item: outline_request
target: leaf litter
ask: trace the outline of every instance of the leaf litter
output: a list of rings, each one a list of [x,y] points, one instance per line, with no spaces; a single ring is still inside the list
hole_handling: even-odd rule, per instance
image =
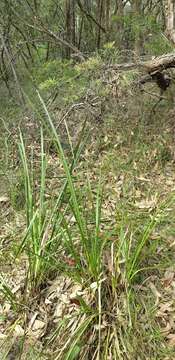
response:
[[[94,134],[94,139],[84,153],[82,160],[88,163],[88,176],[95,190],[100,168],[102,169],[104,184],[103,216],[106,222],[104,227],[111,230],[118,206],[119,201],[124,210],[125,205],[130,217],[134,211],[134,217],[139,219],[149,214],[159,206],[160,202],[165,198],[167,193],[173,193],[175,187],[174,162],[168,164],[166,170],[163,170],[157,160],[159,150],[153,149],[141,158],[139,157],[133,160],[132,166],[125,170],[124,167],[131,150],[129,145],[124,143],[122,131],[116,130],[116,139],[114,134],[109,132],[104,137],[103,142],[104,148],[97,144],[96,139],[98,135]],[[0,343],[4,343],[11,330],[14,339],[25,337],[25,343],[27,347],[33,346],[33,341],[42,346],[43,340],[49,336],[65,318],[69,320],[69,330],[73,332],[79,322],[79,317],[81,306],[81,298],[88,307],[93,303],[94,295],[97,289],[97,283],[92,283],[88,288],[77,283],[65,275],[57,275],[54,280],[48,282],[44,292],[39,295],[37,302],[33,299],[27,312],[27,319],[23,320],[19,315],[14,317],[12,304],[6,301],[1,296],[0,319]],[[150,288],[154,301],[155,316],[161,333],[170,347],[175,347],[175,305],[174,301],[175,291],[175,277],[173,267],[167,268],[162,276],[158,275],[143,287],[141,291],[145,292]],[[10,209],[9,196],[1,195],[0,202],[4,209],[4,223],[0,231],[1,253],[4,249],[7,239],[12,243],[14,239],[20,238],[21,232],[25,225],[24,217]],[[23,290],[26,274],[26,264],[24,258],[22,267],[18,262],[13,269],[13,257],[5,270],[5,264],[1,264],[1,273],[12,292],[17,298],[17,303],[20,298]],[[48,182],[48,193],[57,192],[61,168],[57,156],[50,156],[49,164],[54,176]],[[155,241],[160,238],[164,238],[164,243],[160,248],[160,253],[164,252],[164,247],[173,248],[175,241],[174,235],[169,235],[169,228],[165,228],[163,233],[160,228],[151,239]],[[84,187],[85,171],[81,163],[77,170],[79,178],[79,186]],[[106,252],[106,267],[109,272],[114,273],[114,266],[111,262],[111,254]],[[74,260],[65,256],[64,260],[70,267],[75,265]],[[101,326],[102,331],[107,328],[108,323],[104,317]],[[7,222],[5,213],[13,214],[13,219]],[[93,344],[94,334],[92,331],[88,340],[89,344]],[[94,331],[99,331],[99,324],[94,325]],[[59,170],[57,174],[55,170],[56,162]],[[12,330],[11,327],[14,320],[16,324]],[[171,216],[173,209],[170,210],[167,216]],[[120,165],[117,161],[120,156]],[[121,321],[124,321],[121,312]],[[75,219],[71,219],[74,225]]]

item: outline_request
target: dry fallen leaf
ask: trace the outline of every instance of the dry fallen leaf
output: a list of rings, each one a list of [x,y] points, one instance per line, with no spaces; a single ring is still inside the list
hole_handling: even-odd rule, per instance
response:
[[[161,330],[162,335],[163,335],[167,336],[169,333],[171,329],[171,327],[170,323],[166,323],[168,324],[163,328]]]
[[[74,305],[80,306],[80,300],[79,300],[76,298],[70,298],[70,303]]]
[[[135,205],[137,208],[142,209],[152,209],[156,207],[156,203],[155,199],[150,200],[146,199],[144,200],[139,201],[141,202],[136,202]]]
[[[144,182],[151,182],[151,180],[141,176],[137,177],[136,178],[136,179]]]
[[[7,335],[0,332],[0,340],[5,340],[7,337]]]
[[[173,312],[174,312],[173,301],[170,301],[162,304],[160,304],[159,309],[157,313],[157,317],[162,317],[167,315]]]
[[[170,269],[166,271],[163,279],[163,283],[164,287],[169,287],[171,285],[174,278],[174,271],[171,270],[173,269]]]
[[[36,311],[31,318],[29,323],[28,328],[30,330],[32,328],[38,314],[38,312]]]
[[[68,266],[73,267],[77,264],[76,263],[75,259],[70,258],[66,257],[64,257],[64,261]]]
[[[159,299],[161,298],[161,294],[160,293],[156,288],[155,286],[151,281],[149,285],[151,290],[153,294],[156,298],[155,306],[156,305],[157,306],[159,302]]]
[[[175,334],[169,334],[167,337],[169,346],[174,347],[175,347]]]
[[[58,302],[58,303],[55,308],[54,315],[53,313],[53,318],[57,320],[56,321],[60,318],[62,318],[64,313],[65,308],[65,304],[61,303],[63,302]]]
[[[74,285],[71,289],[70,298],[71,299],[76,298],[76,296],[81,295],[82,295],[82,286],[79,284]]]
[[[21,325],[18,324],[15,326],[14,333],[16,337],[20,337],[24,336],[24,330],[21,326]]]
[[[44,322],[40,320],[36,319],[34,322],[33,327],[32,325],[32,330],[35,331],[37,331],[43,329],[45,325],[45,322]]]
[[[5,203],[9,201],[9,198],[8,197],[4,195],[5,196],[0,196],[0,203]]]
[[[32,326],[33,327],[29,329],[28,334],[28,335],[32,336],[32,338],[40,339],[39,338],[44,335],[46,327],[47,327],[47,322],[41,321],[43,320],[36,319],[33,324]]]

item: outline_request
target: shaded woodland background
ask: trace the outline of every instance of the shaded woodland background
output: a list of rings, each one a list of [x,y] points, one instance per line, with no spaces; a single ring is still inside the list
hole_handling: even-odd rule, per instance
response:
[[[1,45],[0,56],[1,60],[0,67],[1,78],[8,90],[10,96],[23,103],[23,97],[21,86],[25,79],[35,82],[36,70],[40,68],[44,72],[44,63],[47,63],[47,76],[46,83],[42,85],[49,90],[53,89],[57,81],[56,77],[59,70],[60,62],[64,61],[81,62],[98,52],[105,64],[119,62],[138,61],[141,57],[145,59],[169,52],[174,48],[174,6],[173,1],[144,1],[138,0],[128,1],[118,0],[114,1],[108,0],[94,1],[90,0],[38,1],[8,1],[1,1]]]

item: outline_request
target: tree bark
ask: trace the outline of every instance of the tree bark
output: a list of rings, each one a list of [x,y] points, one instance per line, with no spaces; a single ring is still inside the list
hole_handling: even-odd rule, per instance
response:
[[[75,0],[66,0],[65,6],[66,8],[66,38],[67,42],[71,43],[71,44],[75,45]],[[67,47],[66,48],[66,57],[69,58],[70,58],[71,53],[71,49]]]
[[[111,4],[110,0],[106,0],[105,7],[105,16],[106,32],[106,39],[108,40],[110,36],[110,10]]]
[[[116,35],[117,41],[119,48],[122,48],[123,46],[123,42],[124,24],[124,5],[123,0],[116,0],[115,9],[115,15],[117,16],[116,25]]]
[[[165,12],[165,19],[166,33],[169,39],[175,44],[175,4],[174,0],[164,0]]]
[[[142,45],[141,36],[140,27],[139,25],[138,31],[134,33],[136,34],[135,35],[134,50],[136,59],[138,59],[141,53]],[[141,1],[139,0],[133,0],[132,5],[132,11],[134,16],[136,20],[137,21],[138,21],[141,15]]]
[[[103,0],[98,0],[97,5],[97,14],[98,22],[100,25],[99,29],[98,27],[97,38],[97,43],[96,45],[98,50],[100,48],[101,42],[101,27],[103,15]]]

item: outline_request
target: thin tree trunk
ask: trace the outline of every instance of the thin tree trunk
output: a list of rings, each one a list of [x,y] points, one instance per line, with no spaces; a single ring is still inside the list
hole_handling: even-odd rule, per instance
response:
[[[140,27],[139,26],[139,30],[135,33],[135,37],[134,50],[136,59],[138,59],[140,56],[142,48],[142,43]],[[134,0],[132,4],[132,8],[133,14],[136,19],[136,21],[138,21],[140,16],[141,16],[142,11],[141,10],[141,1],[139,0]]]
[[[174,0],[166,0],[164,1],[165,13],[165,19],[166,33],[170,40],[175,44],[175,4]]]
[[[25,103],[24,98],[20,84],[18,78],[15,67],[13,63],[13,56],[7,46],[3,37],[3,35],[0,36],[1,37],[2,45],[4,49],[4,51],[8,60],[9,64],[10,64],[14,79],[14,80],[16,84],[16,88],[19,98],[20,104],[23,106]]]
[[[84,17],[83,15],[81,19],[80,26],[78,36],[78,43],[77,46],[79,50],[81,47],[82,34],[83,30],[84,22]]]
[[[50,43],[48,40],[47,44],[46,55],[45,61],[47,62],[49,60],[50,48]]]
[[[105,13],[105,21],[106,27],[105,25],[106,29],[106,39],[109,40],[110,36],[110,9],[111,5],[110,0],[106,0]]]
[[[124,28],[124,21],[123,23],[124,15],[124,7],[123,0],[117,0],[116,3],[116,7],[117,23],[116,29],[117,31],[117,38],[119,47],[122,47],[123,34]]]
[[[103,11],[103,0],[98,0],[97,8],[97,12],[98,22],[100,25],[100,27],[102,23]],[[99,49],[101,44],[101,30],[99,26],[97,36],[97,49]]]
[[[66,0],[66,37],[66,41],[72,44],[73,45],[75,45],[75,0]],[[71,53],[71,49],[70,48],[66,48],[66,54],[67,58],[70,58]]]

